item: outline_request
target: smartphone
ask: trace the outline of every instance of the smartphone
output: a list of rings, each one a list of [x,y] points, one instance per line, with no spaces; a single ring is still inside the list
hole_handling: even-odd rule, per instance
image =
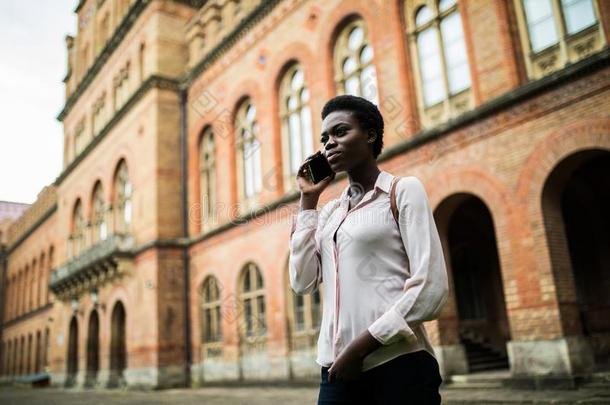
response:
[[[327,177],[334,173],[329,164],[326,157],[323,153],[319,153],[311,159],[308,163],[308,169],[309,175],[314,184],[316,184]]]

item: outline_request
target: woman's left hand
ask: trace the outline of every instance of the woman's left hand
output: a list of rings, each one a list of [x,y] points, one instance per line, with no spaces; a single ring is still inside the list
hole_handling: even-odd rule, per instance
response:
[[[366,330],[349,345],[337,358],[328,371],[328,381],[331,383],[336,380],[348,381],[357,379],[361,373],[363,360],[370,353],[379,347],[382,344],[378,341]]]
[[[347,349],[343,351],[330,368],[328,372],[328,380],[330,384],[336,380],[346,381],[356,380],[361,373],[363,358],[348,347]]]

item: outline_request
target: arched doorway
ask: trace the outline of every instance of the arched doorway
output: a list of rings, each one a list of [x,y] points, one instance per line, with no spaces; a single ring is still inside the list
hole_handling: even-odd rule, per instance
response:
[[[126,338],[126,315],[124,307],[121,302],[117,302],[113,309],[111,317],[111,341],[110,370],[111,368],[109,383],[110,386],[118,386],[124,384],[124,371],[127,365]]]
[[[493,220],[490,211],[482,200],[472,194],[460,193],[449,197],[443,201],[435,211],[440,232],[444,232],[443,239],[449,267],[452,273],[453,285],[455,296],[459,339],[465,348],[469,372],[508,368],[506,344],[510,339],[510,332],[504,296],[504,291]]]
[[[86,385],[91,386],[95,385],[99,368],[99,318],[96,310],[93,310],[90,316],[89,320],[87,340],[87,362]]]
[[[76,381],[76,376],[78,369],[78,325],[77,320],[75,316],[73,316],[70,322],[69,329],[67,361],[67,369],[66,386],[73,386]]]
[[[558,164],[550,174],[545,183],[542,195],[542,207],[550,256],[557,287],[557,293],[561,304],[564,329],[566,335],[583,335],[590,343],[597,366],[608,366],[610,362],[610,283],[610,216],[608,209],[610,205],[610,152],[599,150],[588,150],[579,152],[567,157]]]

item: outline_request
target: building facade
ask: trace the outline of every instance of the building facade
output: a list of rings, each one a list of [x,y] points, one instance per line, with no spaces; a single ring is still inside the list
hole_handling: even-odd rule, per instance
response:
[[[42,371],[55,386],[134,386],[167,387],[210,382],[316,379],[320,372],[315,357],[321,307],[320,294],[295,295],[288,286],[289,231],[300,197],[294,175],[304,158],[319,148],[320,112],[326,100],[338,94],[357,94],[377,103],[385,119],[384,149],[378,160],[381,168],[397,175],[415,175],[423,181],[433,207],[450,275],[450,297],[439,319],[426,324],[444,376],[507,367],[515,379],[570,379],[610,365],[610,258],[605,248],[610,242],[610,165],[610,3],[598,0],[350,0],[224,0],[202,1],[136,0],[80,0],[77,35],[67,38],[66,102],[59,116],[65,127],[64,168],[56,180],[7,231],[4,270],[1,374],[4,382]],[[340,173],[322,197],[321,205],[338,196],[348,180]]]

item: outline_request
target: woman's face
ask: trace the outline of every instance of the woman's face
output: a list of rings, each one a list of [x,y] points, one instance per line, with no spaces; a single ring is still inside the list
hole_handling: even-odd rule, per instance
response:
[[[322,123],[322,127],[320,139],[323,146],[323,152],[327,158],[331,167],[335,172],[344,171],[349,171],[351,168],[372,157],[372,151],[371,144],[368,140],[372,138],[367,132],[363,131],[353,113],[349,111],[335,111],[326,116]]]

